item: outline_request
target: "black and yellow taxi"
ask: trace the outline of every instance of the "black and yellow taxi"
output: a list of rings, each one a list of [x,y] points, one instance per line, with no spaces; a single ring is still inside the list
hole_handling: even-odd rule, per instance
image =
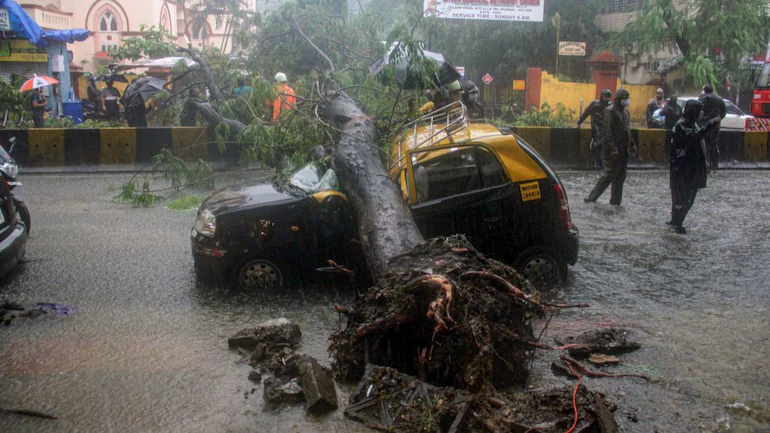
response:
[[[462,104],[458,102],[427,114],[404,128],[394,144],[389,172],[393,180],[399,184],[404,197],[409,203],[413,217],[423,235],[428,238],[459,233],[464,234],[477,249],[486,255],[512,265],[531,281],[550,283],[567,278],[568,266],[577,262],[579,247],[578,228],[572,223],[567,194],[561,181],[532,147],[509,129],[482,122],[471,122]]]
[[[389,172],[401,191],[422,234],[427,238],[462,233],[484,254],[512,265],[533,282],[554,282],[566,278],[568,265],[576,262],[578,254],[578,229],[572,224],[566,191],[556,175],[527,143],[509,130],[484,123],[469,122],[464,105],[457,103],[425,115],[405,128],[395,142]],[[311,164],[288,177],[267,183],[243,184],[221,189],[207,198],[201,206],[191,233],[192,250],[196,272],[204,279],[230,279],[247,288],[265,289],[285,286],[291,282],[305,283],[353,270],[361,275],[366,273],[366,265],[359,247],[357,226],[346,196],[339,189],[336,173]]]

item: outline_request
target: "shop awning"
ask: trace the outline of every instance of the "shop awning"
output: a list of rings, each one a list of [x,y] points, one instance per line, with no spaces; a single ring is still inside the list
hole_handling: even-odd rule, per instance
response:
[[[8,10],[9,16],[10,31],[18,37],[27,39],[36,46],[41,47],[47,47],[50,40],[55,41],[71,43],[77,41],[84,41],[90,35],[90,31],[86,29],[54,30],[46,31],[31,18],[15,0],[0,0],[0,8]]]

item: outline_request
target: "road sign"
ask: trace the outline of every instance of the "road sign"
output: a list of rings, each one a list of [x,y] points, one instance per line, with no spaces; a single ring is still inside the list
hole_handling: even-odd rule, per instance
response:
[[[526,84],[525,80],[513,80],[513,90],[525,90],[526,88]]]
[[[586,42],[580,42],[560,41],[559,44],[559,55],[564,56],[586,56]]]
[[[486,84],[488,85],[493,81],[493,77],[489,74],[487,73],[482,77],[482,81]]]

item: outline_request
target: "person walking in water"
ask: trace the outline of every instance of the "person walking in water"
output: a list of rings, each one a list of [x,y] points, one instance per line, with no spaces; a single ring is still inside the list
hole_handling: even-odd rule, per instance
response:
[[[622,87],[616,91],[613,102],[604,110],[602,128],[602,156],[605,166],[604,172],[589,195],[583,201],[588,202],[596,202],[608,186],[612,185],[610,201],[611,205],[620,205],[622,201],[622,193],[627,169],[629,153],[633,155],[637,153],[636,146],[631,139],[630,116],[627,108],[630,104],[630,93]]]
[[[604,110],[609,106],[612,95],[610,89],[603,89],[600,95],[600,99],[594,100],[590,103],[578,120],[577,124],[578,128],[589,116],[591,117],[592,139],[590,149],[597,152],[596,166],[599,171],[603,168],[601,152],[601,130],[604,114]]]
[[[672,200],[671,219],[669,223],[677,234],[685,234],[686,230],[683,226],[684,219],[693,205],[698,189],[706,187],[707,173],[707,152],[704,139],[716,126],[721,119],[719,116],[702,121],[704,110],[703,104],[697,100],[687,100],[683,115],[673,128],[670,146],[670,184]]]
[[[718,142],[721,120],[725,118],[726,114],[726,105],[723,98],[713,93],[713,88],[709,85],[703,86],[701,95],[699,99],[703,106],[703,115],[705,120],[718,119],[714,122],[715,127],[711,128],[705,138],[708,154],[708,163],[711,171],[718,171],[719,153],[719,147]]]

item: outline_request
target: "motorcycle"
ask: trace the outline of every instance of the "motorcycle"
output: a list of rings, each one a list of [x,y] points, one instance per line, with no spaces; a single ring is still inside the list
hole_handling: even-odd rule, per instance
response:
[[[18,165],[10,155],[15,146],[15,136],[9,139],[10,146],[7,152],[3,146],[0,146],[0,173],[3,179],[7,184],[11,192],[14,203],[18,216],[26,226],[28,235],[31,230],[31,220],[28,208],[21,199],[17,195],[13,193],[13,189],[17,186],[23,185],[16,180],[18,173]]]

